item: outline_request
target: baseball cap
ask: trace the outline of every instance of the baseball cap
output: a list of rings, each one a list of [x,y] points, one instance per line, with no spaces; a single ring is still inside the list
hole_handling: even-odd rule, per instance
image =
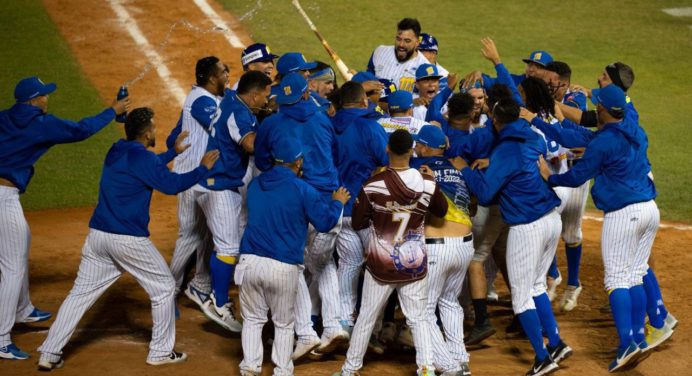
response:
[[[379,79],[380,82],[384,85],[384,89],[383,89],[379,99],[380,102],[384,102],[387,103],[388,101],[388,96],[392,94],[396,90],[396,86],[390,80],[386,79]]]
[[[428,64],[421,64],[416,71],[416,82],[422,79],[433,78],[439,78],[443,77],[439,73],[436,65]]]
[[[242,51],[241,56],[241,64],[245,67],[251,63],[256,62],[268,61],[272,61],[280,56],[272,54],[268,46],[262,43],[256,43],[249,46]]]
[[[303,156],[301,141],[296,138],[292,137],[282,138],[277,140],[276,144],[273,145],[272,150],[272,155],[276,163],[281,163],[281,164],[294,162]]]
[[[369,81],[377,81],[378,79],[374,74],[368,71],[360,71],[362,72],[357,72],[351,79],[351,81],[362,83]]]
[[[277,70],[281,75],[285,75],[291,72],[303,70],[308,70],[317,67],[317,62],[307,62],[302,54],[298,52],[289,52],[282,55],[278,60],[276,66]]]
[[[447,144],[445,136],[441,128],[430,124],[425,124],[419,131],[417,135],[413,135],[413,139],[418,143],[425,145],[432,148],[442,149],[446,148],[446,144]]]
[[[592,98],[595,98],[595,103],[600,104],[610,112],[613,111],[624,111],[626,104],[626,96],[624,92],[621,88],[614,84],[610,84],[598,90],[592,91]]]
[[[308,84],[305,78],[300,73],[292,72],[283,77],[276,92],[277,94],[276,103],[281,105],[297,103],[308,88]]]
[[[438,43],[435,37],[429,34],[425,33],[421,33],[420,38],[420,43],[418,47],[418,50],[427,51],[438,51]]]
[[[413,97],[411,92],[403,90],[396,90],[388,96],[388,107],[390,111],[399,112],[404,112],[413,107]]]
[[[532,62],[540,65],[544,67],[549,63],[553,61],[552,56],[548,52],[541,50],[531,52],[528,59],[521,60],[527,64]]]
[[[31,77],[25,78],[19,81],[15,87],[14,94],[17,103],[22,103],[37,97],[50,94],[56,90],[57,86],[55,83],[44,84],[36,75]]]

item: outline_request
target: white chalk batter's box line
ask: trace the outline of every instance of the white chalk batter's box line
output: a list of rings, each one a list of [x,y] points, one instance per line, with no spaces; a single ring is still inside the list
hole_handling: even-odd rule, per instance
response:
[[[659,228],[668,229],[673,229],[683,231],[692,231],[692,226],[681,225],[667,224],[663,223],[659,225]],[[603,222],[603,217],[597,217],[585,215],[583,219],[587,220],[591,220],[601,222]]]

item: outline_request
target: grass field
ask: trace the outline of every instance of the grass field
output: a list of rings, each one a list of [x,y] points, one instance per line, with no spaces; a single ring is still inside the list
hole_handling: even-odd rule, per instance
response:
[[[74,120],[97,113],[104,108],[97,92],[83,76],[64,41],[39,0],[3,1],[0,7],[0,85],[0,108],[7,108],[14,104],[13,90],[16,82],[23,77],[38,75],[46,82],[56,82],[59,88],[49,98],[49,111],[58,116]],[[22,200],[24,207],[28,209],[85,206],[96,202],[102,162],[108,148],[118,134],[116,127],[110,126],[86,141],[76,144],[55,146],[37,163],[35,176]]]
[[[302,0],[302,5],[332,46],[352,69],[364,70],[372,50],[379,44],[393,44],[397,21],[404,17],[415,17],[420,20],[424,31],[433,34],[440,43],[440,63],[450,71],[462,73],[477,69],[492,71],[492,66],[480,56],[480,38],[490,36],[495,39],[505,64],[514,72],[524,71],[522,60],[534,49],[546,49],[557,59],[569,63],[573,71],[573,82],[595,86],[597,76],[607,64],[620,60],[634,67],[636,81],[630,92],[650,139],[650,157],[659,194],[657,201],[664,219],[692,221],[692,169],[688,152],[692,139],[692,64],[692,18],[671,17],[659,9],[686,5],[679,1],[629,1],[620,5],[606,5],[601,1],[592,0],[556,3],[549,1],[508,1],[474,2],[451,0],[423,2],[312,0]],[[328,56],[289,1],[261,1],[262,6],[243,20],[254,40],[268,43],[275,53],[300,50],[309,58],[330,61]],[[257,5],[246,0],[219,0],[238,18]]]

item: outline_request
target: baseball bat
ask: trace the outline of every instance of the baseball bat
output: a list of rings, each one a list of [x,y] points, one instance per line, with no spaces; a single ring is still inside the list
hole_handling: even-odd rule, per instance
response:
[[[298,0],[292,0],[292,4],[295,6],[298,11],[302,16],[310,28],[315,34],[320,41],[327,52],[335,63],[338,71],[341,75],[346,81],[351,81],[352,75],[346,65],[343,61],[330,46],[327,41],[320,33],[314,24],[305,12],[300,4]]]

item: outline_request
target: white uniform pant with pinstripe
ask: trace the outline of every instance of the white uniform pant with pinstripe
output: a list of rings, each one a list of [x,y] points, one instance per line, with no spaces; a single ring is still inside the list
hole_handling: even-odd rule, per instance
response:
[[[184,278],[185,268],[192,254],[196,252],[196,266],[194,278],[190,283],[198,290],[209,293],[211,288],[208,259],[213,246],[212,240],[203,211],[196,199],[203,193],[192,188],[177,195],[178,203],[178,237],[171,262],[171,271],[176,283],[176,295],[180,291]]]
[[[582,231],[581,226],[584,213],[589,192],[589,181],[580,186],[575,188],[569,188],[571,191],[566,202],[561,206],[564,206],[561,213],[562,223],[562,238],[566,244],[571,244],[580,243],[582,240]]]
[[[473,242],[470,237],[465,243],[464,237],[443,237],[444,244],[428,244],[428,296],[427,311],[435,368],[444,372],[458,370],[461,362],[469,362],[469,355],[464,345],[463,323],[464,319],[464,312],[458,300],[467,271],[474,254]],[[444,332],[444,338],[438,326],[435,311],[438,306]]]
[[[267,316],[270,311],[275,331],[271,358],[275,366],[273,375],[293,375],[294,367],[291,359],[294,343],[294,309],[298,286],[299,275],[302,269],[302,265],[292,265],[269,258],[245,254],[240,257],[235,273],[236,284],[240,286],[240,310],[243,321],[242,334],[241,338],[243,353],[243,359],[240,364],[240,370],[260,374],[263,358],[262,330],[267,320]]]
[[[350,326],[354,325],[356,314],[357,292],[359,275],[364,261],[363,250],[364,249],[361,234],[353,229],[351,225],[352,217],[344,217],[342,227],[336,239],[336,249],[339,257],[337,275],[338,273],[340,301],[341,299],[341,315],[343,320],[347,320]]]
[[[535,309],[534,298],[546,292],[546,275],[554,257],[561,230],[561,220],[557,210],[553,209],[542,217],[530,223],[510,226],[507,243],[507,254],[506,259],[511,289],[513,312],[518,315],[527,310]]]
[[[363,359],[378,315],[384,308],[391,293],[397,289],[400,306],[405,317],[407,325],[411,328],[416,352],[416,362],[420,371],[424,368],[434,372],[430,335],[430,329],[427,312],[428,288],[428,277],[414,282],[395,284],[388,284],[380,282],[374,279],[366,268],[363,287],[360,313],[354,327],[350,342],[346,361],[342,369],[342,376],[349,376],[355,374],[363,365]]]
[[[0,348],[12,343],[10,333],[16,321],[20,321],[27,317],[34,309],[29,297],[29,278],[28,265],[30,238],[31,238],[28,224],[24,216],[19,197],[19,189],[0,186]]]
[[[203,212],[213,239],[214,249],[219,256],[237,256],[239,253],[240,239],[240,225],[239,221],[242,202],[241,194],[232,190],[204,190],[196,199],[200,206]]]
[[[621,288],[629,288],[643,283],[643,277],[648,271],[648,260],[660,221],[660,213],[654,200],[632,204],[618,210],[605,213],[602,232],[602,253],[605,269],[605,289],[610,290]]]
[[[152,337],[149,347],[148,360],[156,361],[167,358],[173,349],[175,342],[175,321],[174,298],[175,283],[167,264],[149,238],[114,234],[91,229],[84,244],[78,274],[72,289],[60,308],[55,321],[52,325],[45,341],[38,350],[42,354],[41,358],[54,362],[58,360],[64,347],[70,339],[83,315],[110,286],[117,281],[124,271],[130,273],[148,294],[151,300],[153,324]]]

